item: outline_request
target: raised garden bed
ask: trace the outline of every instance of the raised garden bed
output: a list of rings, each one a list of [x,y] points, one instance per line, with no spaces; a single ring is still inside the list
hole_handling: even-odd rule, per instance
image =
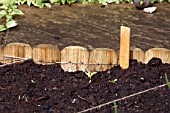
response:
[[[161,87],[156,87],[160,85],[166,84],[165,72],[170,80],[170,64],[163,64],[160,59],[153,58],[146,64],[139,63],[135,60],[130,60],[130,67],[126,70],[122,70],[119,66],[115,66],[112,68],[102,72],[99,72],[93,76],[90,84],[89,79],[84,72],[73,72],[75,73],[64,72],[61,67],[55,64],[51,65],[43,65],[35,64],[32,60],[28,60],[23,63],[18,63],[11,65],[0,67],[0,89],[1,93],[0,102],[0,111],[3,113],[45,113],[49,112],[56,113],[71,113],[78,112],[121,98],[152,88],[154,88],[154,90],[147,91],[131,97],[116,102],[118,106],[118,112],[121,113],[162,113],[168,113],[170,110],[170,89],[165,85]],[[114,107],[112,103],[104,106],[86,112],[88,113],[114,113]],[[117,79],[117,80],[114,84],[110,81]]]

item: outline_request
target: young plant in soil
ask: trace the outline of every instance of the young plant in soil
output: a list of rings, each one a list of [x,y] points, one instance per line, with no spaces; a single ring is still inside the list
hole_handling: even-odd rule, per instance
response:
[[[34,84],[37,82],[33,80],[32,81],[31,79],[31,83]]]
[[[91,79],[93,75],[97,73],[98,72],[87,71],[89,72],[85,72],[85,74],[88,76],[89,80],[90,78],[89,83],[91,83]]]
[[[115,103],[117,102],[114,102],[114,113],[118,113],[118,107],[117,109],[118,105]]]
[[[165,72],[165,79],[167,83],[169,90],[170,88],[170,82],[169,82],[167,74]]]
[[[25,100],[25,102],[28,102],[28,98],[30,98],[28,96],[24,94],[21,98],[21,95],[18,96],[18,100]]]
[[[116,83],[118,81],[117,77],[116,79],[110,80],[108,81],[111,83]]]

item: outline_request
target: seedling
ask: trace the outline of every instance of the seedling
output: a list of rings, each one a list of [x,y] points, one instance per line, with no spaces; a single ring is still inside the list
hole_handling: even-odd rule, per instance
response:
[[[25,102],[28,102],[28,98],[30,98],[24,94],[21,98],[20,94],[18,97],[18,100],[22,100],[21,99],[25,100]]]
[[[31,83],[33,84],[37,83],[33,80],[31,80]]]
[[[169,82],[167,74],[165,72],[165,79],[167,83],[169,90],[170,88],[170,82]]]
[[[114,102],[114,113],[118,113],[118,107],[117,109],[118,105],[115,103],[117,102]]]
[[[110,83],[116,83],[118,81],[117,78],[113,80],[109,80]]]
[[[90,78],[89,83],[91,83],[91,79],[93,75],[97,73],[98,72],[87,71],[89,72],[85,72],[85,74],[88,76],[89,80]]]

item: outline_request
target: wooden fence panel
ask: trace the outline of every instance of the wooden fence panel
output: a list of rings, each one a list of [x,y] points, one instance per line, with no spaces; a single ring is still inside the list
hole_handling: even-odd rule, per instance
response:
[[[30,45],[23,43],[10,43],[6,45],[3,50],[4,52],[4,54],[2,55],[7,56],[11,56],[15,57],[28,58],[28,59],[32,58],[32,49]],[[4,60],[3,63],[8,63],[13,62],[13,60]]]
[[[159,58],[161,59],[163,63],[170,63],[170,50],[163,48],[151,48],[153,49],[149,49],[146,53],[145,51],[145,63],[149,63],[147,62],[154,57]]]
[[[139,62],[140,62],[144,63],[145,57],[145,52],[139,48],[131,48],[130,53],[130,59],[135,59]]]
[[[35,46],[33,49],[33,59],[35,63],[40,64],[47,64],[45,65],[51,64],[56,62],[60,62],[60,58],[61,54],[58,48],[58,47],[55,46],[50,44],[42,44]]]
[[[114,65],[117,64],[118,58],[118,56],[114,50],[106,48],[96,48],[98,49],[94,49],[90,54],[89,63],[92,64],[109,64],[107,65],[89,65],[89,66],[88,68],[93,71],[103,71],[110,68]],[[109,65],[110,64],[112,65]]]
[[[78,63],[82,63],[87,64],[88,62],[89,57],[89,53],[86,48],[79,46],[67,46],[69,47],[65,47],[61,52],[61,62],[67,62]],[[81,71],[85,71],[87,69],[87,65],[79,64],[61,64],[62,69],[69,72]]]

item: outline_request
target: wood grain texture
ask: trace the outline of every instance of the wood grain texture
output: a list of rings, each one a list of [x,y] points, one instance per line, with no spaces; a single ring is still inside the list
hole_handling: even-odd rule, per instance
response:
[[[94,49],[90,54],[89,64],[109,64],[107,65],[89,65],[89,70],[96,71],[103,71],[110,68],[114,65],[116,65],[118,60],[118,56],[114,50],[106,48],[96,48],[98,49]]]
[[[163,63],[170,63],[170,50],[163,48],[153,48],[149,49],[149,50],[145,52],[145,63],[149,63],[147,62],[154,57],[159,58],[161,59]]]
[[[130,52],[130,28],[122,26],[121,26],[120,41],[120,47],[119,62],[122,69],[127,69],[129,66]]]
[[[3,48],[4,47],[0,46],[0,63],[3,59],[3,55],[5,53],[3,52]]]
[[[130,51],[130,59],[135,59],[139,62],[140,62],[144,63],[145,57],[145,52],[139,48],[131,48]]]
[[[20,43],[16,42],[17,43],[10,43],[6,45],[3,49],[3,53],[4,51],[3,55],[5,56],[9,56],[18,57],[31,59],[32,57],[32,47],[29,45],[24,43]],[[5,59],[3,63],[8,63],[13,62],[13,60],[9,60]]]
[[[61,54],[58,48],[56,48],[58,47],[50,44],[42,44],[35,46],[33,49],[33,59],[35,63],[40,64],[46,64],[46,65],[55,63],[56,62],[60,62],[60,58]]]
[[[72,72],[79,71],[86,71],[87,67],[87,65],[82,65],[84,64],[82,63],[87,64],[88,62],[89,57],[89,53],[86,48],[79,46],[67,46],[69,47],[65,47],[61,52],[61,62],[68,62],[77,63],[81,63],[83,64],[62,64],[61,67],[62,67],[64,71]]]

